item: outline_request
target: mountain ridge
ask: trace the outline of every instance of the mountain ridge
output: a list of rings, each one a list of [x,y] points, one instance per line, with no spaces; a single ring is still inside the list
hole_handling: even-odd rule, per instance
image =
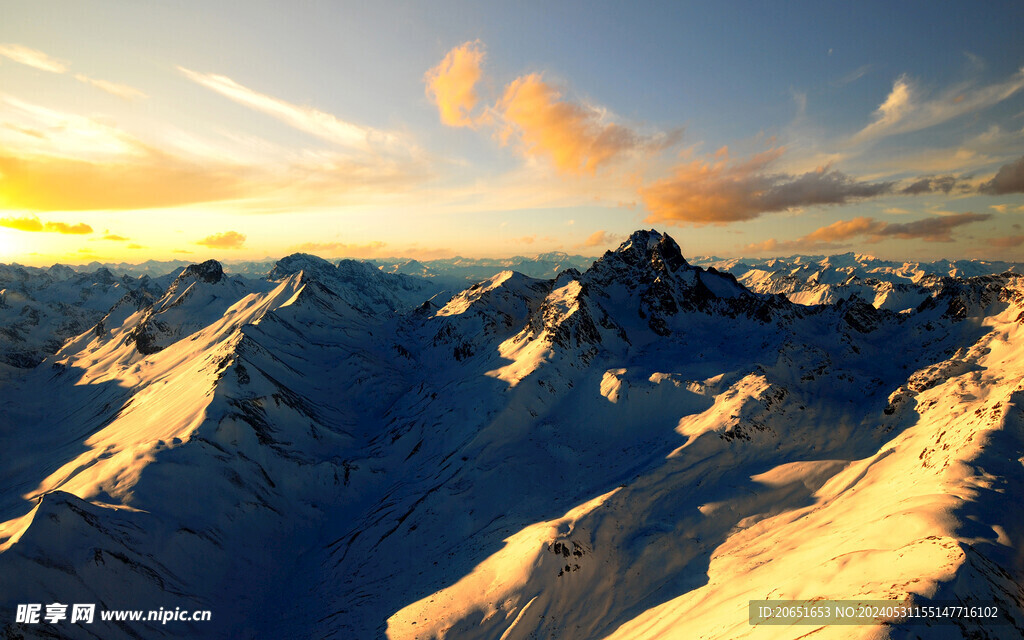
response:
[[[855,298],[810,307],[743,287],[741,279],[687,262],[670,236],[640,230],[585,271],[569,268],[546,280],[506,271],[440,300],[430,288],[403,290],[403,278],[357,263],[334,264],[303,258],[287,261],[275,280],[248,280],[188,266],[152,298],[141,294],[9,384],[0,419],[0,444],[21,462],[4,470],[0,534],[0,608],[26,601],[101,602],[112,608],[174,607],[214,610],[212,625],[103,627],[104,637],[219,637],[225,635],[347,637],[670,637],[680,629],[710,637],[761,637],[769,633],[746,623],[746,601],[768,597],[888,597],[981,594],[998,602],[1019,627],[1024,619],[1020,572],[1012,557],[1024,534],[1011,506],[1022,485],[1022,472],[998,456],[999,446],[1020,451],[1024,426],[1017,403],[1024,388],[1024,277],[1015,274],[946,281],[928,305],[900,314]],[[823,629],[823,637],[869,637],[874,627]],[[127,338],[140,327],[152,332],[154,352]],[[83,638],[96,631],[63,625],[60,634]]]

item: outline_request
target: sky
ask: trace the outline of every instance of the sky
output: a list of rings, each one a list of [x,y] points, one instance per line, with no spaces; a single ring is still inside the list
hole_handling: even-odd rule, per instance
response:
[[[556,251],[599,256],[639,228],[655,228],[677,239],[685,255],[756,256],[857,252],[900,261],[957,258],[1024,260],[1024,37],[1024,5],[1018,2],[530,2],[297,2],[6,0],[0,8],[0,262],[38,265],[157,260],[252,260],[304,251],[327,257],[499,257]]]

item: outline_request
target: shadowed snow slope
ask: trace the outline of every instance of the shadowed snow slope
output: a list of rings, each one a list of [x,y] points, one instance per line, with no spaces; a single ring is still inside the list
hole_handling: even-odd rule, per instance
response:
[[[215,262],[190,266],[151,299],[121,301],[97,324],[5,389],[1,413],[0,612],[14,613],[17,603],[97,603],[99,609],[210,609],[211,622],[5,625],[12,636],[90,637],[553,638],[912,638],[923,626],[754,627],[746,621],[750,599],[956,598],[997,601],[1011,623],[1001,627],[931,627],[927,637],[1018,637],[1024,628],[1022,479],[1024,467],[1024,277],[1012,274],[940,279],[904,314],[856,297],[806,307],[777,294],[751,291],[730,274],[689,264],[669,236],[640,230],[583,272],[569,267],[550,280],[505,271],[451,296],[421,278],[383,272],[363,262],[330,263],[301,253],[281,260],[265,282],[228,277]]]

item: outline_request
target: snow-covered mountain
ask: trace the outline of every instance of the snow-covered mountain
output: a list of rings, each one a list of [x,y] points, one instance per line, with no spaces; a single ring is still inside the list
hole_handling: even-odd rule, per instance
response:
[[[369,261],[387,273],[410,275],[439,280],[447,286],[453,283],[463,287],[488,278],[504,270],[513,270],[536,278],[552,278],[559,272],[567,268],[585,269],[593,263],[594,258],[557,252],[549,252],[530,257],[520,256],[500,259],[456,257],[421,261],[402,257],[386,257]],[[118,276],[127,275],[134,278],[146,275],[156,277],[188,266],[190,262],[179,260],[163,261],[149,260],[138,264],[123,262],[94,262],[74,268],[81,272],[90,272],[105,269]],[[277,265],[271,257],[261,260],[242,261],[238,260],[223,263],[222,267],[226,273],[251,277],[263,277]]]
[[[412,260],[397,258],[387,258],[373,260],[383,271],[433,279],[442,282],[446,286],[460,288],[488,279],[503,271],[510,270],[535,278],[548,279],[556,277],[561,271],[571,268],[586,269],[594,262],[594,258],[557,252],[549,252],[530,257],[518,256],[502,259],[478,259],[461,257],[427,260]]]
[[[805,305],[830,304],[842,299],[856,297],[877,307],[897,311],[909,310],[922,303],[950,278],[965,278],[1004,273],[1024,273],[1024,263],[975,260],[938,260],[930,263],[889,261],[862,254],[847,253],[828,256],[793,256],[786,258],[756,259],[725,259],[712,256],[702,256],[694,259],[694,264],[731,273],[750,290],[763,293],[776,293],[784,295],[793,302]]]
[[[989,261],[983,260],[938,260],[931,262],[900,262],[880,259],[873,256],[851,252],[826,256],[818,255],[796,255],[784,258],[721,258],[713,256],[701,256],[691,259],[694,264],[706,267],[712,266],[739,276],[748,271],[756,269],[768,271],[795,270],[833,274],[843,273],[847,277],[852,275],[862,279],[873,277],[883,281],[916,283],[928,276],[944,276],[962,278],[1008,272],[1021,273],[1024,268],[1024,262]]]
[[[127,275],[134,278],[144,276],[156,277],[169,273],[179,271],[192,263],[184,260],[172,260],[166,261],[149,260],[139,263],[115,262],[107,262],[103,263],[96,261],[75,268],[79,271],[87,272],[105,269],[117,275]],[[251,261],[237,260],[222,263],[222,269],[227,273],[234,275],[243,275],[249,277],[263,277],[276,263],[271,257],[262,260]]]
[[[503,270],[457,292],[441,292],[436,281],[298,254],[279,261],[264,281],[230,277],[215,261],[187,267],[150,299],[123,302],[27,374],[8,383],[0,400],[0,616],[14,612],[17,603],[84,602],[108,609],[207,609],[211,622],[4,624],[8,636],[42,637],[597,638],[898,638],[1019,637],[1024,629],[1024,520],[1019,509],[1024,481],[1024,275],[936,278],[921,301],[901,314],[852,295],[809,306],[745,287],[741,277],[686,261],[670,236],[640,230],[587,268],[566,268],[549,278]],[[750,626],[749,599],[885,599],[908,597],[996,602],[1010,622],[1005,626]]]
[[[166,275],[161,278],[116,276],[103,267],[91,272],[77,272],[67,266],[58,264],[46,269],[15,265],[0,265],[0,380],[19,373],[21,369],[33,367],[61,347],[64,341],[93,327],[115,304],[140,306],[149,302],[163,291],[174,275]]]

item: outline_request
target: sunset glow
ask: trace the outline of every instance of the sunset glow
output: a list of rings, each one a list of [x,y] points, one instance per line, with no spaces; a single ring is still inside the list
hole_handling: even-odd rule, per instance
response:
[[[442,3],[431,7],[364,7],[320,2],[301,9],[261,2],[238,15],[229,4],[183,3],[129,7],[60,1],[6,6],[0,34],[0,219],[42,221],[39,231],[5,224],[4,259],[30,264],[208,257],[249,259],[283,255],[305,247],[329,257],[512,255],[555,250],[596,255],[641,226],[679,227],[685,254],[760,255],[777,252],[860,252],[899,258],[1021,257],[1024,211],[1024,66],[1020,9],[1011,3],[979,13],[967,7],[923,14],[909,7],[890,11],[882,22],[870,6],[744,7],[742,20],[731,7],[659,7],[620,16],[596,6],[582,12]],[[864,219],[902,232],[834,235]],[[50,222],[91,227],[90,233],[68,234]],[[214,235],[233,242],[203,242]]]

